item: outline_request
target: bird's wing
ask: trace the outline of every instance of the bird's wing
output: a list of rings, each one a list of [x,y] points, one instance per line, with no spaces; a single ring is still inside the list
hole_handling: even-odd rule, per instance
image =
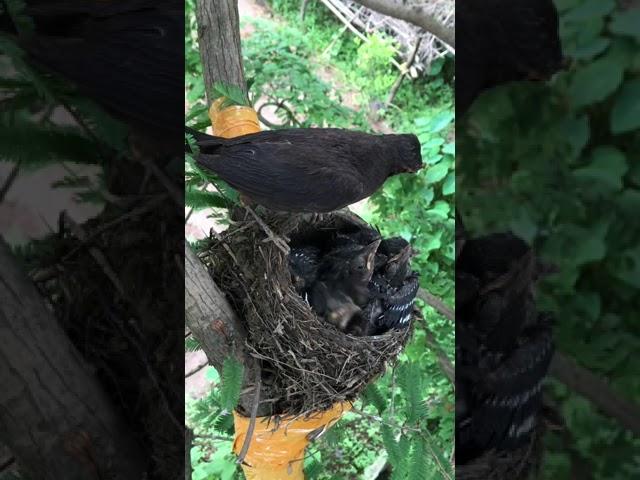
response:
[[[408,326],[410,320],[414,302],[419,286],[418,279],[415,275],[408,278],[403,286],[393,293],[384,301],[386,309],[384,316],[384,324],[390,328],[403,328]]]
[[[278,210],[324,212],[338,209],[363,198],[365,194],[363,181],[357,170],[346,159],[338,161],[336,153],[329,148],[321,150],[316,146],[301,143],[294,148],[286,141],[254,143],[226,146],[218,149],[218,154],[211,155],[201,154],[198,159],[198,163],[216,173],[231,186],[248,197],[270,208]]]

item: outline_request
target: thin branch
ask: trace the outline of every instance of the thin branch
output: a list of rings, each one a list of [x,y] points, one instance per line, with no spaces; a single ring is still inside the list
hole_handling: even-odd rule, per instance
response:
[[[426,343],[434,352],[437,358],[441,368],[446,377],[453,383],[455,383],[455,369],[452,362],[438,343],[433,332],[429,328],[425,319],[423,317],[422,321],[426,336]]]
[[[419,36],[410,54],[406,63],[402,65],[403,69],[402,69],[400,74],[394,83],[386,101],[387,108],[393,101],[406,75],[409,73],[411,66],[415,60],[421,44],[423,36]]]
[[[260,370],[256,369],[255,374],[255,382],[254,384],[255,392],[252,405],[250,422],[248,428],[244,442],[236,462],[238,464],[242,464],[247,454],[254,433],[258,409],[260,403],[261,381],[261,374]]]
[[[420,288],[418,292],[417,297],[433,308],[439,313],[451,321],[455,321],[455,314],[454,310],[449,307],[445,304],[443,300],[433,295],[425,290]]]
[[[624,398],[612,389],[608,382],[587,369],[577,364],[574,360],[557,351],[551,363],[551,374],[558,380],[574,391],[588,399],[604,414],[618,421],[620,425],[632,432],[637,436],[640,436],[640,406]]]
[[[207,366],[209,365],[209,364],[208,360],[204,360],[206,361],[202,362],[185,374],[185,379],[197,373]]]

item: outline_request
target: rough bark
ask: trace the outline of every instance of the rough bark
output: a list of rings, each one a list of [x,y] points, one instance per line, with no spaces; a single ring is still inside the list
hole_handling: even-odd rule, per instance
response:
[[[185,246],[185,319],[188,327],[203,349],[209,361],[218,371],[222,371],[223,362],[227,357],[232,356],[245,366],[244,383],[245,387],[253,383],[258,366],[256,361],[246,353],[244,346],[246,332],[242,323],[226,299],[224,294],[214,282],[207,270],[189,246]],[[245,411],[250,411],[252,400],[251,392],[247,392],[240,398],[240,405]]]
[[[436,37],[443,42],[455,48],[455,29],[447,27],[434,17],[428,13],[424,7],[420,5],[413,5],[394,0],[353,0],[365,7],[378,12],[410,23],[422,28]]]
[[[139,449],[131,435],[112,407],[106,395],[59,325],[37,290],[13,256],[7,245],[0,237],[0,386],[0,440],[10,448],[25,473],[40,480],[72,480],[113,479],[140,480],[145,469]]]
[[[196,17],[198,29],[198,41],[204,76],[206,94],[210,102],[214,100],[212,92],[214,83],[219,81],[231,85],[236,85],[245,90],[246,88],[241,51],[241,45],[239,29],[239,17],[237,0],[199,0],[196,9]]]

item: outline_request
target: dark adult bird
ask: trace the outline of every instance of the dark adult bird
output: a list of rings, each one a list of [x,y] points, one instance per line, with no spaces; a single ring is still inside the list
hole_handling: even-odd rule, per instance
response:
[[[560,46],[558,14],[552,0],[465,0],[456,3],[456,115],[463,115],[482,91],[513,81],[547,79],[566,65]]]
[[[10,10],[5,8],[0,20],[0,29],[15,38],[31,63],[74,84],[82,94],[94,100],[115,117],[131,126],[140,134],[160,139],[171,133],[174,145],[182,128],[176,124],[176,119],[184,116],[183,73],[184,3],[176,0],[132,0],[128,1],[102,0],[26,0],[25,14],[33,20],[33,30],[23,28],[8,15]]]
[[[226,139],[210,136],[187,129],[195,137],[200,151],[196,161],[200,166],[213,172],[247,198],[256,203],[275,211],[320,213],[334,211],[368,197],[380,188],[388,177],[405,172],[415,172],[422,167],[420,144],[416,136],[411,134],[393,135],[375,135],[354,131],[318,128],[314,129],[294,129],[267,131]]]

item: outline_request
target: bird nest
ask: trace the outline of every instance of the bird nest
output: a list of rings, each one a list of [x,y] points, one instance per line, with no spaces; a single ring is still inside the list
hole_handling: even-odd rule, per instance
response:
[[[462,465],[456,465],[455,469],[456,475],[456,480],[504,480],[511,479],[524,480],[530,478],[537,478],[537,474],[541,462],[543,451],[544,424],[540,423],[531,437],[529,443],[515,450],[498,452],[494,450],[487,452],[470,462]]]
[[[292,283],[288,255],[275,238],[294,245],[310,237],[338,232],[349,233],[372,228],[358,217],[348,212],[336,212],[313,218],[308,215],[287,215],[269,212],[261,213],[262,222],[242,208],[232,212],[232,223],[226,231],[211,238],[200,257],[208,264],[214,280],[225,293],[235,310],[243,320],[248,333],[247,348],[262,365],[263,381],[274,394],[272,414],[299,415],[328,408],[337,402],[354,400],[367,384],[384,372],[388,363],[394,361],[410,337],[412,327],[401,330],[391,330],[381,335],[359,337],[346,334],[317,315],[310,306],[296,291]]]

